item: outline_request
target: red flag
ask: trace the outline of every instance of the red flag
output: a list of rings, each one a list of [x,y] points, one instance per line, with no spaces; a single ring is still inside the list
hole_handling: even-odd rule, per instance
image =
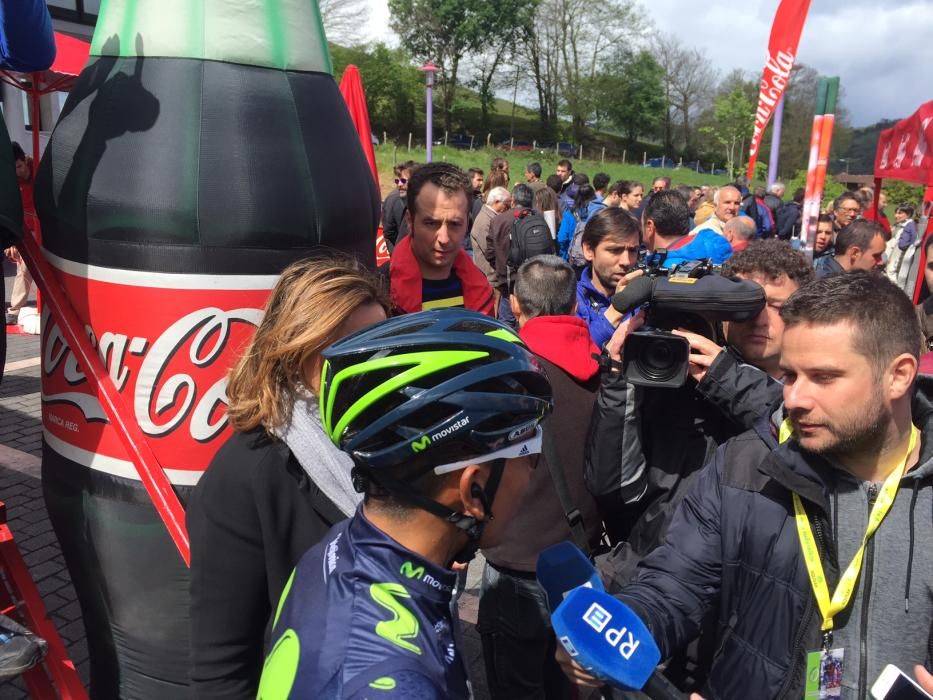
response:
[[[892,127],[881,132],[875,161],[875,178],[894,178],[933,186],[933,100],[924,104],[912,115],[902,120]]]
[[[769,56],[762,73],[758,105],[755,117],[754,129],[749,152],[748,177],[753,179],[755,166],[763,133],[772,115],[784,92],[796,59],[797,48],[811,0],[781,0],[776,12],[769,41]]]

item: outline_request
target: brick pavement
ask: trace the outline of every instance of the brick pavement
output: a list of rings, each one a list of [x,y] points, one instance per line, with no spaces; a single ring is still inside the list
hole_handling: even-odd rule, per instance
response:
[[[0,387],[0,497],[7,505],[8,523],[52,618],[83,678],[87,682],[88,665],[84,629],[78,604],[61,553],[46,512],[42,496],[40,467],[41,439],[39,365],[33,361],[39,356],[39,342],[36,336],[8,335],[8,366],[26,365],[6,373]],[[10,681],[0,686],[0,700],[17,700],[28,697],[20,681]]]
[[[48,519],[41,491],[40,461],[42,448],[41,439],[39,341],[37,336],[8,335],[7,371],[0,386],[0,500],[6,501],[10,527],[50,614],[85,682],[88,678],[88,657],[83,624],[75,594],[57,542]],[[475,629],[479,584],[483,563],[479,555],[469,568],[467,586],[461,600],[463,654],[469,668],[476,700],[488,699],[479,636]],[[19,700],[28,697],[21,682],[11,681],[0,685],[0,700]]]

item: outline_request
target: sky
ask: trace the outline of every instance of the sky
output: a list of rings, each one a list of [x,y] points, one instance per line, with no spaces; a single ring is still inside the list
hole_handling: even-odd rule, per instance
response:
[[[933,3],[929,0],[811,0],[810,10],[798,50],[798,61],[810,65],[823,75],[839,76],[853,127],[866,126],[885,118],[904,118],[924,102],[933,99],[933,63],[926,45],[933,35]],[[659,31],[682,38],[685,45],[704,50],[722,75],[736,68],[759,74],[767,57],[767,41],[778,0],[705,0],[690,4],[682,0],[641,0],[641,6]],[[365,0],[371,8],[364,38],[398,44],[388,27],[387,0]]]

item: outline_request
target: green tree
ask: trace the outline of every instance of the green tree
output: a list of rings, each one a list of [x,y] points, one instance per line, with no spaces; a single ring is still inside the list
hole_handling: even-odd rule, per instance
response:
[[[586,130],[586,123],[595,112],[596,79],[601,67],[605,62],[607,52],[618,46],[626,46],[642,34],[646,26],[643,12],[634,0],[609,0],[603,3],[596,3],[591,0],[542,0],[538,16],[537,32],[547,41],[530,54],[539,63],[544,60],[544,66],[533,67],[540,93],[540,76],[547,76],[550,81],[555,81],[561,109],[570,117],[574,140],[582,141]]]
[[[708,136],[722,148],[721,152],[725,158],[730,178],[734,177],[737,167],[741,167],[752,134],[754,123],[756,103],[748,96],[748,92],[742,84],[733,84],[732,89],[718,95],[714,100],[711,124],[700,127],[700,132]]]
[[[423,93],[423,79],[420,71],[410,65],[410,58],[401,50],[388,48],[383,44],[377,44],[369,50],[363,47],[346,48],[331,44],[331,51],[335,74],[338,83],[348,63],[356,65],[360,72],[372,128],[377,132],[385,131],[400,136],[416,130],[416,107]]]
[[[520,48],[525,37],[534,31],[535,12],[541,0],[498,0],[500,1],[478,3],[481,16],[479,25],[489,28],[483,40],[484,47],[473,62],[474,76],[469,85],[475,89],[479,97],[481,112],[480,128],[484,132],[490,128],[490,112],[495,110],[495,79],[504,63],[520,55]],[[526,66],[526,60],[522,57],[519,66]]]
[[[417,61],[433,61],[439,68],[436,78],[436,85],[440,98],[443,122],[445,130],[451,130],[451,113],[455,97],[460,64],[466,53],[477,49],[480,32],[477,21],[476,4],[467,0],[389,0],[390,26],[399,36],[402,44]]]
[[[635,52],[625,49],[618,51],[611,62],[612,71],[599,74],[597,84],[597,111],[603,115],[633,143],[640,136],[654,135],[661,125],[666,107],[663,90],[664,70],[646,49]]]

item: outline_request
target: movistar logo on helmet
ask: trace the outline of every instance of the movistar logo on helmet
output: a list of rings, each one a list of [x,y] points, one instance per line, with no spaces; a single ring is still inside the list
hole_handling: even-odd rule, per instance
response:
[[[416,453],[423,451],[431,444],[436,441],[443,439],[469,425],[470,419],[466,416],[447,427],[429,436],[425,435],[419,440],[413,441],[411,444],[412,450]]]
[[[417,567],[413,566],[411,562],[406,561],[401,565],[400,573],[408,578],[420,578],[424,575],[425,571],[423,566],[419,566]]]
[[[411,446],[412,450],[416,453],[420,452],[424,450],[429,446],[431,442],[431,438],[425,434],[420,440],[412,441]]]

